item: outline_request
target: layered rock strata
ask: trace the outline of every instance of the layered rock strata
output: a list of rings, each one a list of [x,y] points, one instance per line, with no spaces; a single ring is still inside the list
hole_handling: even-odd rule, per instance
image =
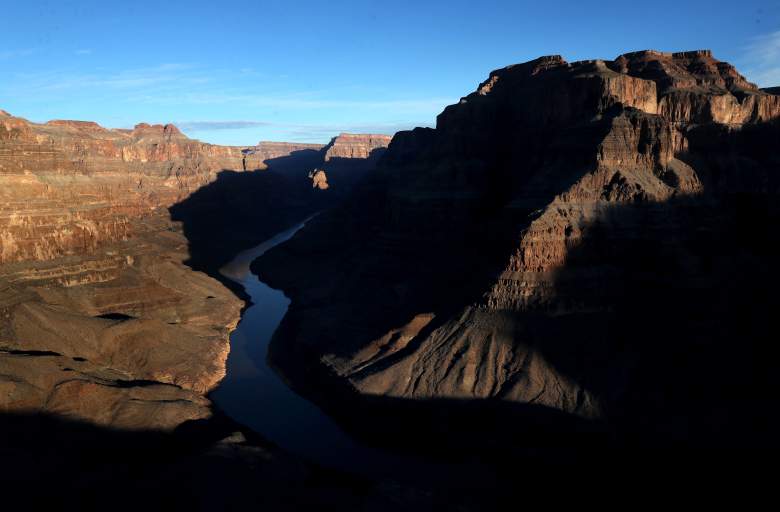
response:
[[[74,121],[54,121],[44,124],[34,124],[22,119],[6,116],[0,120],[0,179],[2,183],[0,221],[0,264],[31,260],[40,261],[92,251],[102,243],[126,240],[131,234],[130,219],[146,216],[177,203],[199,188],[215,180],[218,172],[224,169],[247,170],[266,168],[258,156],[245,154],[244,148],[209,145],[188,139],[173,126],[139,124],[132,130],[107,130],[94,123]]]

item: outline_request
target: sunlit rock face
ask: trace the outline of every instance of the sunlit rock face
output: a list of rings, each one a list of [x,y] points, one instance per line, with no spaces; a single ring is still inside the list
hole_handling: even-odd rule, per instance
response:
[[[777,157],[765,148],[777,134],[780,98],[751,84],[728,63],[718,61],[707,51],[672,53],[646,51],[622,55],[612,61],[596,60],[569,63],[556,55],[496,70],[473,92],[439,114],[436,128],[397,133],[371,179],[356,190],[346,204],[313,220],[292,240],[267,253],[253,266],[263,278],[292,296],[293,305],[276,351],[279,364],[294,374],[301,361],[335,375],[362,394],[412,399],[495,399],[625,423],[629,429],[682,437],[700,429],[703,440],[736,425],[734,417],[719,416],[718,426],[703,419],[734,406],[721,384],[704,400],[687,384],[732,369],[726,355],[731,324],[755,280],[739,271],[726,281],[720,278],[727,267],[750,259],[740,245],[726,238],[747,226],[765,225],[758,213],[745,214],[743,194],[758,194],[757,211],[775,214],[769,198],[778,192]],[[702,339],[712,339],[704,365],[692,361]],[[689,425],[672,424],[678,407],[691,410]],[[767,262],[756,255],[755,272],[768,272]],[[653,368],[667,375],[663,383],[653,379]],[[713,251],[723,236],[723,251]],[[670,359],[681,363],[670,370]]]
[[[371,158],[378,158],[392,140],[392,136],[372,134],[360,134],[342,133],[335,137],[327,144],[315,144],[261,141],[253,148],[253,152],[264,161],[287,157],[296,153],[301,154],[308,152],[315,152],[320,153],[322,162],[328,162],[334,159],[348,159],[363,160]]]
[[[309,177],[312,181],[312,188],[322,190],[326,190],[330,187],[327,180],[327,176],[324,170],[320,169],[315,169],[309,173]]]
[[[334,159],[367,159],[371,157],[377,157],[389,144],[392,138],[391,136],[370,134],[356,134],[342,133],[333,139],[325,148],[325,156],[324,158],[326,162]]]

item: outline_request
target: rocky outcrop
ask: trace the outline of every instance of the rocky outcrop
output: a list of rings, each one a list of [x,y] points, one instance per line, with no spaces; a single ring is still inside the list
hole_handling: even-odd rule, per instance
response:
[[[447,399],[499,401],[603,420],[627,433],[709,442],[745,427],[732,413],[743,408],[728,387],[712,383],[712,394],[702,400],[692,382],[713,382],[715,373],[735,371],[726,355],[730,340],[739,335],[731,321],[750,310],[763,310],[750,291],[757,281],[742,272],[725,279],[722,270],[752,254],[756,273],[771,276],[765,253],[753,253],[738,242],[725,241],[716,256],[708,252],[720,237],[731,241],[747,222],[761,223],[775,213],[765,200],[778,192],[777,159],[759,143],[776,137],[780,110],[778,97],[761,90],[707,51],[672,53],[648,51],[623,55],[611,61],[568,62],[556,55],[496,70],[472,93],[439,114],[436,128],[397,133],[370,181],[360,186],[344,205],[311,221],[295,238],[265,254],[253,267],[263,279],[292,297],[293,305],[273,346],[275,361],[298,383],[299,389],[328,403],[328,396],[308,381],[312,372],[330,376],[365,396],[421,400]],[[746,222],[738,194],[758,194],[764,213]],[[744,379],[738,389],[748,393],[758,376],[737,372]],[[708,353],[702,366],[693,362],[701,349]],[[684,424],[675,423],[686,406],[690,413]],[[711,339],[706,350],[692,340]],[[760,336],[749,342],[751,348],[761,346]]]
[[[326,174],[324,170],[320,169],[315,169],[309,173],[309,177],[312,181],[312,188],[323,190],[327,190],[329,187]]]

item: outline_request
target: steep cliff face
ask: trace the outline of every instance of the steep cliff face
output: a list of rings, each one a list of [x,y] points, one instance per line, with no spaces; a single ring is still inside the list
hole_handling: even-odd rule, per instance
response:
[[[420,400],[437,398],[490,399],[549,408],[589,418],[600,418],[629,430],[687,439],[696,431],[707,441],[738,425],[734,390],[717,382],[704,400],[691,382],[712,379],[718,371],[734,371],[725,354],[735,326],[756,281],[741,271],[724,280],[725,267],[753,258],[757,275],[769,276],[766,255],[731,239],[736,233],[775,215],[769,198],[778,192],[778,158],[760,144],[778,135],[779,98],[750,84],[731,65],[715,60],[708,51],[669,53],[647,51],[623,55],[612,61],[567,62],[555,55],[494,71],[476,91],[440,113],[436,128],[397,133],[372,180],[359,188],[343,206],[314,220],[292,240],[266,254],[254,267],[264,279],[290,293],[294,304],[274,347],[279,366],[298,376],[295,359],[305,359],[313,370],[324,369],[363,394]],[[744,194],[759,195],[763,217],[746,221]],[[710,340],[699,367],[694,361],[703,339]],[[675,424],[677,413],[688,406],[687,424]],[[719,253],[709,254],[721,236],[725,240]],[[653,376],[653,368],[668,378]]]

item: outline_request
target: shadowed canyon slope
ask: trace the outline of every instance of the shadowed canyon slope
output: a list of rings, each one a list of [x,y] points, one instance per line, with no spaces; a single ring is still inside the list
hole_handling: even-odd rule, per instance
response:
[[[642,51],[612,59],[569,63],[555,55],[494,71],[475,91],[439,114],[436,128],[397,133],[376,170],[342,205],[314,219],[291,240],[267,253],[252,266],[264,281],[284,290],[294,301],[272,346],[274,360],[301,390],[337,411],[359,431],[382,430],[383,440],[420,438],[424,416],[437,424],[433,438],[473,439],[497,435],[497,430],[482,425],[469,406],[555,412],[593,420],[622,439],[709,446],[722,442],[726,448],[767,442],[776,419],[771,407],[744,401],[770,394],[771,371],[760,363],[772,354],[769,295],[777,279],[770,248],[776,240],[779,157],[771,148],[780,137],[780,96],[751,84],[732,66],[704,51],[674,53]],[[345,396],[354,402],[385,404],[388,410],[410,410],[410,421],[355,413],[337,403]],[[314,384],[324,377],[348,392],[326,391]],[[512,441],[533,446],[536,439],[507,432]],[[498,416],[501,431],[516,429]],[[423,416],[437,404],[443,410]]]

